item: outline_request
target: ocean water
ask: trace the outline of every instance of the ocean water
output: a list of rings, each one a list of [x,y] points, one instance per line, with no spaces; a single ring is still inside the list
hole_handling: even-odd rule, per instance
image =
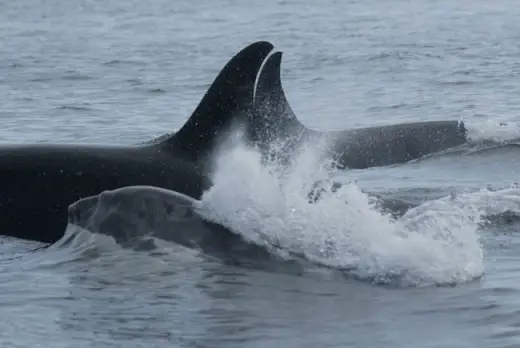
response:
[[[300,156],[291,172],[279,177],[273,167],[261,166],[256,152],[238,146],[219,158],[214,187],[205,194],[202,202],[209,215],[258,243],[258,236],[274,239],[286,250],[295,251],[313,262],[298,273],[231,266],[164,242],[153,252],[141,252],[123,248],[107,237],[67,230],[68,238],[44,250],[36,243],[7,238],[0,239],[1,345],[7,347],[296,347],[517,347],[520,343],[520,231],[519,142],[520,8],[512,1],[381,1],[211,1],[107,1],[22,0],[0,2],[0,141],[5,142],[100,142],[125,144],[143,142],[181,127],[225,62],[245,45],[257,40],[268,40],[284,52],[282,78],[289,102],[300,120],[312,129],[329,130],[427,120],[462,119],[469,128],[470,144],[403,165],[332,173],[344,185],[338,192],[326,194],[317,204],[307,204],[308,185],[329,175],[311,148]]]

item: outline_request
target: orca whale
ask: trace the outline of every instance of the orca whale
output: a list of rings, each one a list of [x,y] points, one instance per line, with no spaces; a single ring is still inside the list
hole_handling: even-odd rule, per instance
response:
[[[240,235],[235,233],[221,225],[210,221],[204,217],[204,210],[201,201],[181,193],[153,186],[138,185],[123,187],[113,190],[106,190],[97,195],[83,198],[75,202],[68,207],[68,224],[79,227],[90,232],[110,236],[119,244],[124,247],[140,247],[144,241],[154,243],[151,237],[175,243],[190,249],[197,250],[208,256],[214,257],[223,262],[238,265],[270,265],[293,264],[272,254],[264,247],[247,241]],[[149,248],[151,244],[144,244]]]
[[[271,140],[266,133],[282,140],[297,135],[296,145],[313,136],[332,136],[336,138],[331,154],[340,158],[346,166],[354,168],[385,164],[412,158],[429,150],[440,150],[448,144],[450,136],[446,135],[446,141],[431,140],[447,133],[460,134],[451,123],[433,124],[399,125],[391,127],[377,127],[351,131],[319,132],[308,129],[297,120],[284,95],[280,80],[281,52],[275,53],[265,60],[274,47],[267,41],[258,41],[246,47],[234,56],[221,70],[186,123],[176,133],[149,144],[127,146],[41,143],[0,145],[0,234],[52,244],[63,236],[67,222],[67,207],[77,200],[121,187],[136,185],[150,185],[169,189],[198,199],[210,185],[211,157],[233,124],[245,124],[249,139],[264,147],[268,147]]]
[[[383,166],[406,162],[437,152],[461,145],[467,142],[467,131],[463,123],[454,120],[407,123],[346,130],[322,132],[307,128],[297,118],[287,100],[281,81],[281,68],[282,52],[276,52],[269,56],[263,66],[258,78],[256,91],[261,91],[255,95],[255,105],[248,131],[249,137],[261,147],[269,146],[274,140],[283,139],[281,149],[286,152],[284,155],[289,157],[293,150],[301,144],[314,140],[326,139],[326,154],[331,156],[339,167],[347,167],[351,169],[362,169],[375,166]]]
[[[158,186],[197,198],[212,184],[208,176],[210,164],[209,158],[233,122],[244,121],[252,105],[256,76],[263,62],[274,47],[267,41],[258,41],[246,47],[238,53],[225,65],[207,91],[191,116],[179,131],[161,141],[143,145],[121,146],[69,144],[9,144],[0,146],[0,234],[47,243],[54,243],[63,236],[67,222],[67,207],[78,199],[95,195],[103,191],[131,185],[149,185]]]

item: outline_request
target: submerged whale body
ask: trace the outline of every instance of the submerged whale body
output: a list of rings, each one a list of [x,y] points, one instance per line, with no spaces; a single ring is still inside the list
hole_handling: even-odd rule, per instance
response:
[[[273,47],[269,42],[261,41],[247,46],[230,60],[218,75],[191,116],[178,132],[160,142],[137,146],[115,146],[68,144],[46,144],[0,145],[0,234],[49,243],[55,242],[63,236],[67,222],[67,207],[78,199],[95,195],[103,191],[134,185],[151,185],[166,188],[198,199],[212,183],[208,175],[211,163],[209,159],[232,124],[239,121],[243,122],[252,105],[255,81],[261,65]]]
[[[340,167],[347,167],[353,169],[362,169],[375,166],[382,166],[406,162],[437,152],[461,145],[467,142],[467,131],[463,123],[454,120],[408,123],[335,131],[323,132],[310,129],[304,126],[295,115],[285,96],[281,81],[281,66],[282,52],[276,52],[266,59],[257,83],[257,90],[262,92],[255,95],[255,106],[249,129],[249,137],[257,142],[261,146],[268,146],[275,140],[283,139],[281,155],[290,157],[292,152],[302,144],[325,139],[327,144],[325,154],[330,155]]]
[[[223,226],[209,221],[203,217],[200,201],[186,195],[173,191],[152,186],[130,186],[104,191],[99,194],[81,199],[68,206],[68,223],[82,228],[91,232],[106,235],[114,238],[117,243],[124,246],[131,246],[136,245],[146,237],[152,237],[178,244],[191,249],[196,249],[207,255],[215,257],[224,262],[244,265],[250,262],[254,264],[261,262],[272,262],[277,259],[275,255],[271,255],[266,248],[248,242],[241,237]]]
[[[116,242],[123,244],[147,235],[151,235],[166,240],[170,240],[188,247],[196,247],[211,235],[210,226],[200,215],[197,210],[200,205],[200,201],[181,193],[152,186],[130,186],[111,190],[104,191],[97,195],[83,198],[75,202],[68,207],[68,223],[75,225],[94,233],[99,233],[113,237]]]

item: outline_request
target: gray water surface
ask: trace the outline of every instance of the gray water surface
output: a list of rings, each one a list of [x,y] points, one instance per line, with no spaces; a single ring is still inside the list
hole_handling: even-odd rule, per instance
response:
[[[519,139],[518,117],[520,88],[520,8],[515,1],[381,1],[231,1],[107,1],[21,0],[0,2],[0,140],[12,142],[57,141],[137,143],[178,129],[187,119],[224,63],[244,46],[256,40],[269,40],[284,53],[282,78],[289,101],[298,117],[309,127],[324,130],[428,120],[464,119],[475,142]],[[122,249],[107,238],[84,236],[68,244],[29,252],[40,245],[11,239],[1,239],[0,274],[1,307],[0,342],[5,347],[309,347],[512,347],[520,345],[520,271],[518,219],[478,227],[483,256],[461,247],[460,254],[469,258],[431,254],[441,267],[412,266],[422,257],[387,244],[392,256],[413,255],[410,267],[437,274],[438,286],[387,286],[319,270],[299,275],[228,266],[168,244],[153,254]],[[505,188],[520,180],[518,149],[505,147],[483,152],[442,154],[409,164],[342,173],[346,180],[356,179],[362,189],[421,204],[456,192],[471,192],[488,187]],[[327,233],[339,227],[335,219],[318,209],[301,224]],[[515,190],[485,202],[486,210],[509,202],[508,211],[520,212],[520,195]],[[369,216],[359,215],[356,226],[373,228],[380,240],[387,231]],[[460,269],[451,284],[445,284],[442,274]],[[435,226],[449,224],[439,214]],[[328,210],[341,212],[343,208],[331,204]]]

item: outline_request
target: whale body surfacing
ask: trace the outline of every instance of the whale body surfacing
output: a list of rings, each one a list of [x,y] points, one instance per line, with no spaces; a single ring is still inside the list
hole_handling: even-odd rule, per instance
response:
[[[261,146],[269,146],[274,140],[283,139],[283,148],[288,158],[300,144],[311,142],[315,143],[321,139],[326,139],[328,144],[325,154],[334,158],[339,166],[351,169],[361,169],[377,166],[383,166],[407,162],[434,153],[465,144],[468,140],[467,130],[463,122],[455,120],[426,121],[420,122],[394,124],[353,129],[326,131],[319,131],[307,128],[295,115],[286,97],[281,80],[281,68],[282,52],[275,52],[267,58],[258,77],[255,99],[254,112],[248,125],[250,126],[249,137],[257,142]]]
[[[68,223],[75,225],[94,233],[99,233],[113,237],[116,242],[123,244],[148,235],[167,240],[189,247],[196,247],[209,238],[211,224],[205,221],[197,211],[200,201],[181,193],[153,186],[130,186],[111,190],[106,190],[97,195],[80,199],[68,207]]]
[[[149,185],[166,188],[197,198],[212,184],[207,172],[211,163],[210,158],[232,124],[238,121],[244,122],[244,116],[251,107],[256,78],[262,63],[274,46],[263,40],[247,46],[235,55],[221,70],[190,117],[178,132],[157,143],[131,146],[38,143],[34,144],[14,144],[0,145],[0,234],[52,244],[62,238],[67,222],[67,207],[79,199],[99,194],[103,191],[134,185]],[[28,218],[26,211],[32,212]]]
[[[270,263],[278,259],[264,247],[248,242],[241,236],[221,225],[207,220],[202,214],[200,201],[181,193],[157,187],[145,186],[130,186],[104,191],[99,194],[81,199],[68,206],[68,223],[82,228],[92,233],[102,234],[111,237],[119,244],[123,246],[136,246],[147,237],[152,237],[178,244],[188,248],[198,250],[205,254],[233,264],[253,264],[258,265],[266,262]]]
[[[97,195],[101,192],[130,186],[145,185],[164,188],[197,199],[213,184],[210,176],[212,156],[234,124],[244,125],[248,140],[267,150],[275,140],[288,141],[293,148],[315,136],[335,138],[328,154],[347,168],[360,168],[404,162],[463,143],[466,138],[466,129],[455,121],[429,122],[330,132],[319,132],[306,128],[296,117],[286,99],[280,81],[281,52],[277,52],[268,57],[274,46],[267,41],[258,41],[247,46],[235,55],[221,70],[187,121],[176,133],[153,144],[126,146],[45,143],[0,145],[0,234],[47,243],[54,243],[63,237],[68,218],[67,207],[78,200]]]

